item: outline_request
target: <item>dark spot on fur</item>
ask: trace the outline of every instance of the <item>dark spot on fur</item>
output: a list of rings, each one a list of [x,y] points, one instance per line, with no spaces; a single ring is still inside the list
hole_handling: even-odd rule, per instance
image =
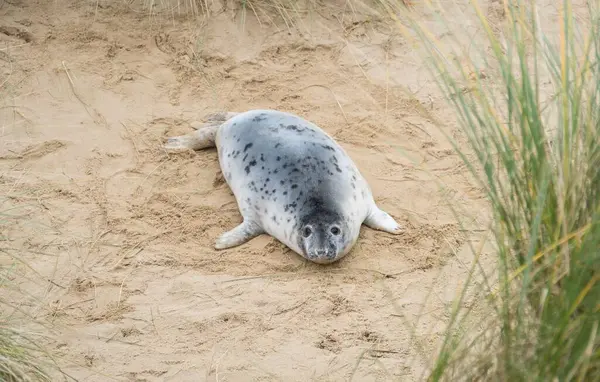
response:
[[[263,154],[261,153],[260,159],[263,163],[265,160]]]
[[[280,182],[281,185],[284,185],[285,183],[284,179],[283,181],[282,179]]]
[[[266,182],[269,182],[270,180],[270,178],[268,178],[267,177]]]
[[[253,159],[253,160],[249,162],[249,164],[245,167],[245,171],[247,175],[248,174],[250,173],[250,169],[251,167],[256,165],[256,160]]]
[[[280,144],[282,143],[278,143],[273,147],[277,148],[282,145]]]
[[[284,190],[283,195],[287,195],[288,193],[289,192],[285,191]]]
[[[248,154],[244,154],[246,155],[243,157],[243,162],[245,162],[246,158],[247,160]]]
[[[297,203],[295,202],[291,202],[293,203],[288,204],[285,206],[284,207],[285,212],[286,212],[290,209],[295,209],[297,207]]]
[[[279,156],[277,156],[276,160],[279,161],[281,160],[281,157]]]
[[[298,185],[296,184],[292,184],[291,188],[294,189],[298,187]]]
[[[274,216],[273,214],[272,219],[275,223],[277,223],[277,219],[275,215]]]
[[[251,120],[254,122],[260,122],[266,119],[266,118],[264,114],[260,114],[260,115],[256,116]]]
[[[332,146],[328,145],[320,145],[324,148],[331,151],[335,151],[335,150]]]
[[[253,146],[253,143],[250,143],[246,144],[243,151],[245,152]]]
[[[272,192],[272,194],[276,193],[276,189],[273,189]]]

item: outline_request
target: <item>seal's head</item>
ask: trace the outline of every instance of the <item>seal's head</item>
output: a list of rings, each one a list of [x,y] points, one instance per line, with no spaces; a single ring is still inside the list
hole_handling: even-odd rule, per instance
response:
[[[330,208],[326,208],[319,206],[311,210],[308,214],[304,215],[299,226],[298,239],[298,243],[305,257],[311,261],[320,264],[324,264],[333,263],[344,255],[347,251],[348,246],[351,241],[349,229],[348,225],[341,214]]]

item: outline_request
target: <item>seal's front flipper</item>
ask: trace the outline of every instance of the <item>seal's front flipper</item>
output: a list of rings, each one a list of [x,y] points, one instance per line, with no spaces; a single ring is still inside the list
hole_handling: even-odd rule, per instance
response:
[[[189,134],[168,138],[164,148],[169,151],[199,150],[201,149],[214,147],[216,146],[215,141],[217,131],[220,125],[212,125],[197,130]]]
[[[394,234],[399,234],[404,230],[389,214],[384,211],[380,209],[374,204],[370,213],[365,220],[364,224],[370,228]]]
[[[215,249],[224,249],[233,247],[241,245],[258,236],[264,233],[264,230],[257,224],[251,221],[245,221],[233,229],[221,235],[217,240],[215,244]]]

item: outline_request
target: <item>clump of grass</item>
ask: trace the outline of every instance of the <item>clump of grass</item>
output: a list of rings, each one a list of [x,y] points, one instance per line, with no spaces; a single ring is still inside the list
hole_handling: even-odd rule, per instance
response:
[[[51,358],[38,343],[39,336],[25,329],[36,321],[13,302],[25,297],[14,284],[17,270],[22,266],[30,268],[23,259],[16,254],[14,249],[5,244],[8,240],[1,233],[4,227],[15,223],[18,216],[15,212],[15,208],[8,208],[0,212],[0,381],[15,382],[40,382],[53,381],[49,373],[47,360]]]
[[[470,336],[461,329],[472,316],[458,308],[454,311],[447,335],[430,376],[432,380],[478,379],[520,381],[546,380],[551,381],[600,380],[600,13],[596,2],[588,2],[587,23],[574,18],[571,0],[560,1],[560,30],[558,42],[554,42],[541,31],[536,2],[505,0],[503,29],[492,26],[475,0],[471,2],[476,18],[485,34],[485,46],[476,47],[484,67],[498,75],[499,85],[493,85],[476,65],[474,56],[464,51],[453,52],[467,59],[467,63],[449,59],[443,51],[449,47],[440,43],[413,14],[402,12],[399,24],[407,36],[414,38],[425,48],[427,64],[442,91],[457,114],[459,123],[469,143],[468,150],[454,146],[485,191],[494,217],[492,227],[497,256],[497,285],[490,285],[487,275],[479,286],[487,292],[491,315],[484,317],[486,330]],[[546,80],[552,85],[553,94],[546,100],[544,90]],[[442,22],[449,24],[440,7],[437,11]],[[469,287],[473,287],[476,275],[472,275]]]
[[[313,12],[319,12],[327,9],[336,14],[347,12],[354,13],[365,12],[371,15],[381,15],[383,8],[399,5],[406,6],[410,5],[411,0],[337,0],[333,1],[309,0],[237,0],[233,1],[197,0],[137,0],[127,6],[134,12],[144,14],[151,18],[161,15],[171,18],[175,16],[194,17],[209,17],[227,10],[232,11],[238,16],[241,25],[245,26],[248,17],[253,17],[260,25],[264,23],[278,26],[282,23],[288,30],[299,29],[304,30],[303,19],[312,17]],[[98,2],[96,2],[96,10],[98,7]]]
[[[36,335],[19,328],[24,324],[22,320],[17,319],[8,311],[14,311],[14,306],[0,297],[0,381],[15,382],[41,382],[52,381],[52,379],[47,371],[47,363],[48,355],[36,342]],[[4,277],[0,277],[0,293],[4,294],[7,288]]]
[[[29,382],[52,381],[50,377],[40,365],[39,351],[35,345],[28,339],[28,336],[8,325],[0,317],[0,380],[10,382]]]

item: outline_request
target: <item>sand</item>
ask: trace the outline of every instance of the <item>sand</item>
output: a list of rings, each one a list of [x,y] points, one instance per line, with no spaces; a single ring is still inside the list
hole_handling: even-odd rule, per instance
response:
[[[43,341],[59,359],[64,371],[80,381],[198,381],[417,380],[430,365],[449,316],[450,304],[469,267],[468,239],[478,244],[488,218],[482,194],[442,133],[465,143],[449,110],[412,45],[393,27],[359,10],[327,8],[307,9],[294,27],[261,13],[260,23],[249,10],[245,14],[231,2],[209,1],[211,16],[189,17],[188,2],[160,1],[149,14],[146,1],[13,0],[0,2],[0,124],[0,211],[7,211],[0,236],[32,267],[15,266],[11,278],[29,295],[18,302],[39,321],[55,324],[52,335]],[[272,108],[296,113],[320,125],[347,150],[371,185],[377,203],[405,226],[404,234],[396,236],[363,227],[357,244],[349,256],[329,267],[310,264],[271,237],[265,235],[225,252],[212,249],[216,238],[242,221],[232,194],[222,179],[215,149],[170,155],[161,148],[165,137],[191,132],[190,123],[218,110],[243,111],[255,108]],[[469,211],[464,223],[480,229],[462,229],[447,204]],[[495,1],[482,1],[494,17],[502,17]],[[434,16],[416,7],[426,20]],[[441,120],[444,132],[433,122]]]

